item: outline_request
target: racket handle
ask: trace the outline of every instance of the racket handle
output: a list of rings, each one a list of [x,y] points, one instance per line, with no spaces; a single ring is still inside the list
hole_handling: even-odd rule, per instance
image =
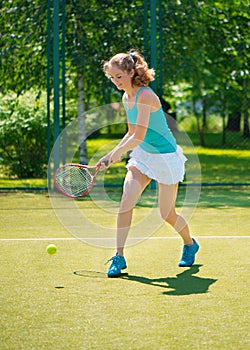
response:
[[[108,162],[110,161],[106,160],[101,162],[100,161],[99,166],[105,165],[106,166],[110,163]]]
[[[102,169],[103,165],[106,166],[109,164],[109,161],[107,160],[103,161],[102,161],[99,163],[98,164],[96,169],[98,170],[96,171],[99,171],[101,167]]]

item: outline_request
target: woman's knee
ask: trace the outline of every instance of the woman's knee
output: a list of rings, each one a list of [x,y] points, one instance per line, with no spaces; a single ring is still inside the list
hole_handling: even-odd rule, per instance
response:
[[[177,215],[175,211],[173,210],[169,210],[171,211],[161,211],[161,216],[163,220],[172,225],[174,225],[175,224],[177,219]]]
[[[143,174],[137,169],[131,166],[126,176],[123,188],[123,192],[121,200],[120,209],[123,211],[128,211],[133,209],[140,197],[145,187],[146,187],[150,180],[147,176]]]
[[[137,190],[136,189],[137,186],[127,183],[124,187],[120,205],[120,211],[127,211],[132,210],[134,206],[135,206],[140,196],[141,192]],[[130,180],[129,182],[133,181],[134,180]]]

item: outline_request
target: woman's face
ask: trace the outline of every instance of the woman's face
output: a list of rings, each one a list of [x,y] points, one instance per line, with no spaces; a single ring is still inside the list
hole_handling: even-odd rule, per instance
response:
[[[131,89],[132,83],[131,85],[131,80],[134,74],[134,72],[133,70],[130,72],[129,73],[125,71],[119,69],[118,66],[114,65],[111,65],[108,71],[109,77],[119,90],[123,90],[125,91],[129,89]]]

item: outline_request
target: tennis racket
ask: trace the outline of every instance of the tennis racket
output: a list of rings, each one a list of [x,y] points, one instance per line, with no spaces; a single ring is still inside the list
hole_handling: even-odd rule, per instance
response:
[[[91,166],[69,163],[62,166],[57,169],[54,175],[54,183],[58,191],[64,195],[71,198],[75,198],[82,197],[88,194],[91,190],[94,184],[95,178],[97,174],[101,167],[101,165],[95,166]],[[108,165],[108,160],[103,164]]]

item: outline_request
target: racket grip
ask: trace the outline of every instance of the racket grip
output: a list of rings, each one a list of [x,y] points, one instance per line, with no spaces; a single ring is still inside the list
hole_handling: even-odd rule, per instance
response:
[[[104,164],[104,166],[108,166],[109,162],[108,160],[104,160],[106,161],[101,161],[97,166],[98,171]]]

